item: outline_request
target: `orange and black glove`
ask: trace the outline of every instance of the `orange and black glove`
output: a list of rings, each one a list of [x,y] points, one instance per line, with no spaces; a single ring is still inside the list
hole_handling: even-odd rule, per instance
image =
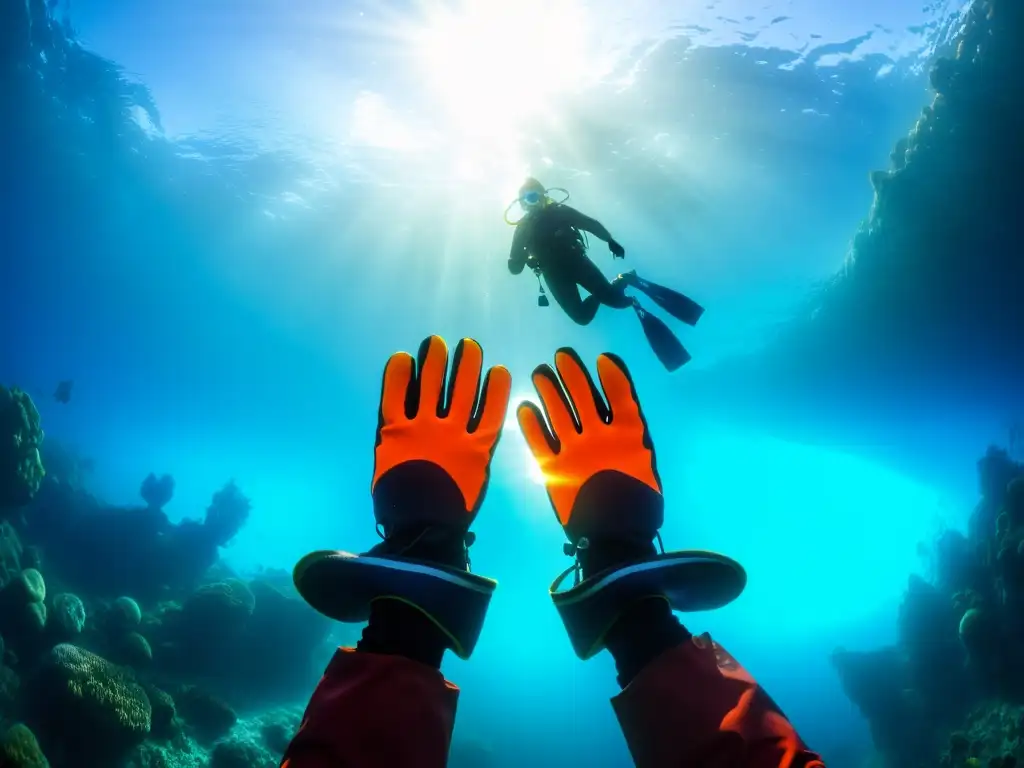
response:
[[[542,472],[551,504],[579,560],[585,579],[615,564],[655,554],[654,540],[663,522],[664,504],[653,446],[628,370],[618,357],[607,353],[598,358],[597,371],[608,402],[598,392],[591,377],[573,349],[561,348],[555,355],[555,369],[543,364],[533,372],[533,381],[549,423],[536,405],[525,401],[516,411],[522,432]]]
[[[416,360],[404,352],[393,355],[385,367],[376,437],[374,469],[371,487],[375,516],[389,552],[464,567],[464,563],[452,562],[445,541],[461,546],[486,494],[492,457],[504,426],[511,387],[511,375],[501,365],[489,369],[481,386],[483,354],[479,343],[465,338],[456,347],[451,375],[447,379],[448,349],[442,338],[434,335],[423,342]],[[430,550],[440,544],[439,552]]]
[[[573,349],[563,348],[556,353],[554,370],[546,364],[535,369],[532,379],[544,409],[525,401],[517,410],[521,430],[542,471],[549,498],[569,541],[565,552],[576,557],[576,565],[557,578],[549,590],[579,657],[588,658],[604,648],[606,634],[627,607],[649,598],[662,599],[678,610],[703,610],[718,607],[736,598],[745,583],[745,574],[736,562],[715,553],[692,551],[659,553],[654,544],[664,519],[664,500],[651,437],[626,365],[614,354],[601,354],[596,363],[603,396]],[[569,590],[559,590],[563,580],[574,571],[577,583]]]
[[[464,338],[456,347],[451,373],[448,377],[448,348],[442,338],[433,335],[422,343],[417,358],[398,352],[388,360],[383,376],[371,493],[378,532],[384,540],[363,555],[331,550],[314,552],[303,558],[295,568],[294,579],[299,592],[317,610],[342,622],[370,621],[369,632],[387,625],[385,641],[373,636],[375,650],[398,637],[421,634],[424,625],[406,620],[409,607],[442,632],[445,645],[464,658],[471,654],[496,582],[468,572],[468,547],[473,541],[469,531],[486,493],[492,456],[504,425],[512,377],[504,367],[492,367],[483,378],[483,353],[478,343]]]

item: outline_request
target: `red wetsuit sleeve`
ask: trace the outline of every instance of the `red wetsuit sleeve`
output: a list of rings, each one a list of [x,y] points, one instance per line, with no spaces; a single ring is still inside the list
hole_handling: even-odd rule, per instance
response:
[[[395,768],[400,765],[426,768],[444,768],[447,762],[459,691],[435,669],[397,655],[378,655],[341,648],[335,654],[311,697],[298,731],[286,751],[280,768]]]
[[[719,768],[724,766],[750,768],[825,768],[820,757],[808,749],[779,708],[749,674],[723,649],[706,636],[693,638],[664,653],[644,668],[612,702],[637,768]]]

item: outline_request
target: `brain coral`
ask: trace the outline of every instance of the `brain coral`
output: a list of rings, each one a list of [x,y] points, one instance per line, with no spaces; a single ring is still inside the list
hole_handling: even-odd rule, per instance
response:
[[[83,629],[86,622],[86,610],[81,598],[71,593],[60,593],[53,598],[53,610],[50,620],[55,622],[66,635],[78,635]]]
[[[64,723],[75,723],[76,736],[89,742],[99,751],[116,750],[139,743],[148,735],[151,725],[151,705],[143,688],[126,672],[97,655],[71,644],[64,643],[54,647],[48,656],[43,671],[48,685],[44,695],[48,698],[47,707],[55,720]]]

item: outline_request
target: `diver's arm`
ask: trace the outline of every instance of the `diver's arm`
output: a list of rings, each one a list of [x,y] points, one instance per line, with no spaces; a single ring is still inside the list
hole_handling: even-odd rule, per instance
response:
[[[525,228],[521,226],[516,226],[510,251],[508,262],[508,268],[511,274],[516,275],[520,274],[525,268],[528,258],[527,238],[525,234]]]
[[[696,768],[825,768],[821,758],[807,748],[783,713],[753,678],[723,649],[706,636],[691,637],[672,614],[667,604],[659,600],[627,611],[606,637],[625,689],[611,700],[637,768],[674,768],[684,765]],[[630,678],[627,668],[635,670],[640,663],[642,667]]]
[[[286,752],[280,768],[338,768],[345,765],[360,768],[392,768],[399,766],[442,768],[447,764],[459,690],[445,679],[434,662],[439,662],[442,651],[424,653],[424,644],[430,645],[430,628],[422,626],[425,621],[406,613],[416,610],[402,606],[380,623],[372,608],[370,622],[357,649],[341,648],[336,652],[314,692],[296,734]],[[374,651],[364,649],[371,634]]]
[[[568,206],[562,206],[569,219],[569,223],[576,228],[590,233],[607,243],[612,243],[614,239],[608,230],[598,221]]]

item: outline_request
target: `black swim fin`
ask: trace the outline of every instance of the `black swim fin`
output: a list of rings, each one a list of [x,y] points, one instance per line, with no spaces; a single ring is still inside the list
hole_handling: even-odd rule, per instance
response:
[[[682,293],[658,284],[653,283],[637,276],[634,271],[624,275],[625,280],[628,285],[642,291],[663,309],[674,317],[691,326],[695,326],[705,311],[705,308]]]
[[[680,341],[660,319],[648,312],[634,298],[633,307],[641,323],[646,337],[653,351],[668,371],[672,372],[680,368],[690,360],[691,356]]]

